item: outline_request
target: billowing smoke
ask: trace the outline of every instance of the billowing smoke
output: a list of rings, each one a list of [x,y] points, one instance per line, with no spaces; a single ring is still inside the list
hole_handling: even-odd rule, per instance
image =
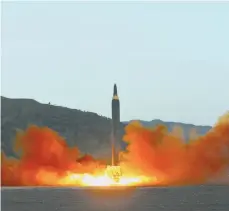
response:
[[[120,165],[124,175],[145,176],[151,178],[157,178],[157,184],[198,184],[207,182],[225,174],[229,166],[229,113],[220,118],[216,125],[204,136],[193,135],[191,140],[185,144],[182,138],[182,132],[179,127],[172,132],[168,132],[167,128],[162,125],[151,128],[145,128],[139,122],[134,122],[125,127],[126,132],[124,139],[128,144],[126,151],[120,153]],[[63,179],[69,172],[73,173],[94,175],[104,170],[107,166],[101,161],[95,160],[92,156],[88,155],[82,156],[78,148],[72,148],[68,147],[64,139],[51,129],[44,127],[30,126],[27,130],[18,132],[15,141],[15,150],[21,159],[8,158],[3,152],[1,158],[1,172],[2,170],[1,181],[1,185],[60,185],[64,184]]]
[[[89,155],[81,156],[79,150],[75,147],[71,148],[67,146],[65,140],[54,131],[46,127],[42,128],[35,126],[30,126],[25,132],[18,132],[15,141],[15,152],[20,156],[19,160],[12,158],[7,158],[3,152],[1,157],[2,163],[1,169],[2,171],[2,185],[58,185],[57,183],[58,179],[64,177],[68,172],[77,173],[94,173],[97,169],[98,166],[102,168],[102,164]]]
[[[229,167],[229,113],[228,113],[221,117],[220,118],[216,125],[204,136],[199,136],[195,135],[188,143],[184,143],[182,136],[182,131],[177,129],[171,133],[168,132],[167,128],[162,125],[154,128],[145,128],[139,122],[134,122],[126,127],[126,134],[123,139],[128,143],[127,152],[122,153],[122,161],[121,166],[129,171],[138,171],[138,174],[143,174],[149,176],[156,176],[161,183],[170,184],[194,184],[203,183],[225,174]]]

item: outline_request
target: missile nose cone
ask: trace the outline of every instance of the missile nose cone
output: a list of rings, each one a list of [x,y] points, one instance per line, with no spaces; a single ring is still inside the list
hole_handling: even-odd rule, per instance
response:
[[[117,96],[118,95],[117,91],[117,87],[115,83],[114,85],[113,96]]]

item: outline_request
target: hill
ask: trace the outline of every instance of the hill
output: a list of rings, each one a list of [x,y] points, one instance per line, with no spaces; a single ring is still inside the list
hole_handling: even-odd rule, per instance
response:
[[[1,118],[2,122],[1,127],[1,137],[2,143],[1,148],[9,155],[14,155],[12,148],[12,143],[16,133],[16,129],[26,129],[28,125],[33,124],[40,126],[46,126],[60,133],[66,139],[69,146],[77,145],[82,152],[92,154],[95,156],[104,156],[110,154],[111,119],[99,115],[91,112],[85,112],[80,110],[47,104],[43,104],[31,99],[12,99],[4,97],[1,97]],[[141,121],[144,126],[153,126],[157,124],[164,124],[171,130],[176,125],[181,126],[184,130],[184,135],[187,140],[190,129],[195,128],[200,134],[204,134],[211,128],[207,126],[197,126],[188,124],[169,122],[164,122],[160,120],[152,120],[151,122]],[[129,122],[120,123],[119,140],[120,140],[119,144],[122,148],[126,145],[121,140],[124,133],[124,127]]]
[[[141,122],[141,124],[147,127],[153,127],[157,125],[161,124],[166,126],[170,132],[174,131],[176,134],[176,130],[178,134],[180,132],[176,129],[179,127],[180,129],[181,127],[183,132],[182,137],[187,141],[190,137],[191,136],[196,134],[201,135],[203,135],[207,133],[211,128],[210,126],[199,126],[191,124],[187,124],[178,122],[167,122],[157,119],[150,121],[136,120]],[[126,126],[130,121],[125,121],[127,122],[123,122]]]
[[[10,99],[5,97],[1,97],[1,118],[2,122],[1,127],[1,131],[2,149],[9,155],[14,155],[12,148],[12,143],[14,139],[17,129],[26,129],[31,123],[40,126],[46,126],[56,131],[67,140],[68,145],[71,146],[77,145],[82,152],[93,154],[95,156],[110,153],[111,119],[99,115],[91,112],[85,112],[80,110],[47,104],[43,104],[31,99]],[[120,141],[123,134],[124,125],[120,122],[120,128],[119,134]]]

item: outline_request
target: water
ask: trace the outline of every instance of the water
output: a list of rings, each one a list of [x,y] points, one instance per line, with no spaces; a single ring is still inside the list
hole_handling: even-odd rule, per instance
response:
[[[2,198],[2,211],[59,211],[132,211],[208,211],[212,210],[217,211],[229,211],[229,186],[194,186],[192,187],[162,188],[141,188],[125,190],[94,190],[79,188],[2,188],[1,192]]]

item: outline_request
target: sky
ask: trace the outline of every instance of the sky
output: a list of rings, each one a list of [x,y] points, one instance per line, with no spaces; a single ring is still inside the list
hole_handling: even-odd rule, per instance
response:
[[[113,84],[117,83],[121,109],[121,121],[136,119],[148,120],[159,119],[166,121],[175,121],[200,125],[213,125],[222,114],[229,110],[229,3],[173,3],[107,2],[100,3],[60,2],[41,2],[17,2],[12,3],[6,2],[2,4],[2,26],[1,95],[10,98],[31,98],[43,103],[47,103],[94,112],[107,117],[111,117],[111,102],[113,91]]]

